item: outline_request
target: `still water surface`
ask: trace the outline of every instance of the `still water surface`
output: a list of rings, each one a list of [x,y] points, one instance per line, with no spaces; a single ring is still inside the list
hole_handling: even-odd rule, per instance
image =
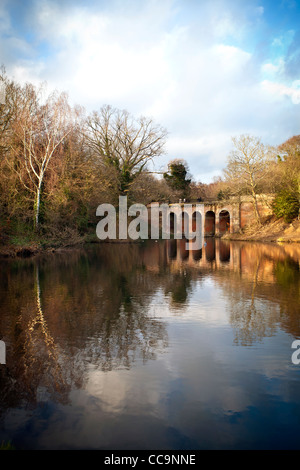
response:
[[[300,275],[299,271],[300,245],[276,245],[230,242],[208,239],[202,251],[185,251],[185,242],[176,240],[135,244],[102,244],[30,259],[1,260],[0,307],[0,336],[6,345],[6,365],[0,365],[0,441],[9,441],[18,449],[152,449],[300,449],[300,365],[292,363],[292,342],[300,337]]]

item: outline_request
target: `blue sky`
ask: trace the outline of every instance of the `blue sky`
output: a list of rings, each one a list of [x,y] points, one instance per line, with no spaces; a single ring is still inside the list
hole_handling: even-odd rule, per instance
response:
[[[231,137],[246,133],[260,137],[265,144],[277,145],[296,134],[300,134],[300,0],[102,0],[98,1],[60,0],[0,0],[0,63],[5,65],[8,75],[22,83],[29,81],[35,84],[46,82],[49,90],[55,89],[68,92],[71,103],[83,105],[88,112],[98,109],[106,103],[128,111],[136,116],[147,115],[168,129],[169,135],[166,148],[166,156],[156,161],[155,168],[161,171],[171,158],[183,158],[188,162],[191,173],[196,180],[208,183],[221,173],[226,164],[226,158],[232,147]]]

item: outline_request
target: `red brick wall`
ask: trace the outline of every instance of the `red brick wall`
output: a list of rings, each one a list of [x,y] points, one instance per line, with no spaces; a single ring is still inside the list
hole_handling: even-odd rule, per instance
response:
[[[242,202],[240,208],[240,214],[241,228],[242,228],[256,221],[252,202]],[[262,201],[260,202],[259,200],[258,205],[258,209],[259,213],[262,218],[262,219],[272,214],[272,212],[270,208],[267,204]]]

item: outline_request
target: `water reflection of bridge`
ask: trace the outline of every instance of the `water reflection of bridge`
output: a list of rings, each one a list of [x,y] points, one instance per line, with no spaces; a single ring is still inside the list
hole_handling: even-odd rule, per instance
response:
[[[234,260],[230,243],[219,239],[211,238],[206,239],[202,248],[197,250],[189,249],[189,243],[186,239],[176,240],[167,240],[166,245],[166,254],[168,262],[177,262],[181,263],[184,262],[192,266],[207,267],[215,267],[217,268],[223,266],[232,269]]]
[[[250,278],[254,276],[258,279],[273,283],[275,279],[275,270],[277,263],[289,263],[300,271],[300,244],[287,244],[283,245],[271,244],[263,244],[244,242],[233,242],[216,238],[206,238],[203,246],[201,250],[188,250],[186,245],[188,241],[184,239],[178,240],[174,239],[166,240],[162,243],[155,243],[148,247],[143,254],[143,263],[148,270],[155,271],[159,271],[161,267],[169,265],[172,270],[181,270],[183,266],[199,269],[218,270],[218,269],[231,271]]]

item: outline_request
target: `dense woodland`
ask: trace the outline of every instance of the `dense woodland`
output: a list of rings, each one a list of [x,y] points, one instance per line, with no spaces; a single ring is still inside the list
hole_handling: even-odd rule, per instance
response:
[[[22,85],[8,78],[3,67],[0,82],[5,92],[3,102],[0,106],[0,243],[21,245],[34,241],[44,244],[72,243],[95,236],[96,209],[100,203],[111,203],[117,207],[119,195],[127,195],[129,203],[138,202],[146,205],[152,201],[173,202],[183,199],[196,201],[225,199],[247,195],[251,197],[256,216],[256,223],[261,223],[256,198],[259,193],[275,195],[273,208],[275,216],[282,217],[288,222],[299,216],[300,186],[300,135],[292,137],[277,148],[264,145],[258,138],[246,135],[232,139],[232,149],[222,176],[208,185],[192,179],[185,159],[172,159],[164,173],[157,174],[149,169],[152,161],[159,167],[159,157],[164,154],[168,131],[147,117],[133,117],[126,111],[113,108],[107,105],[89,114],[80,106],[70,107],[67,94],[55,92],[47,95],[45,87],[37,87],[29,83]]]

